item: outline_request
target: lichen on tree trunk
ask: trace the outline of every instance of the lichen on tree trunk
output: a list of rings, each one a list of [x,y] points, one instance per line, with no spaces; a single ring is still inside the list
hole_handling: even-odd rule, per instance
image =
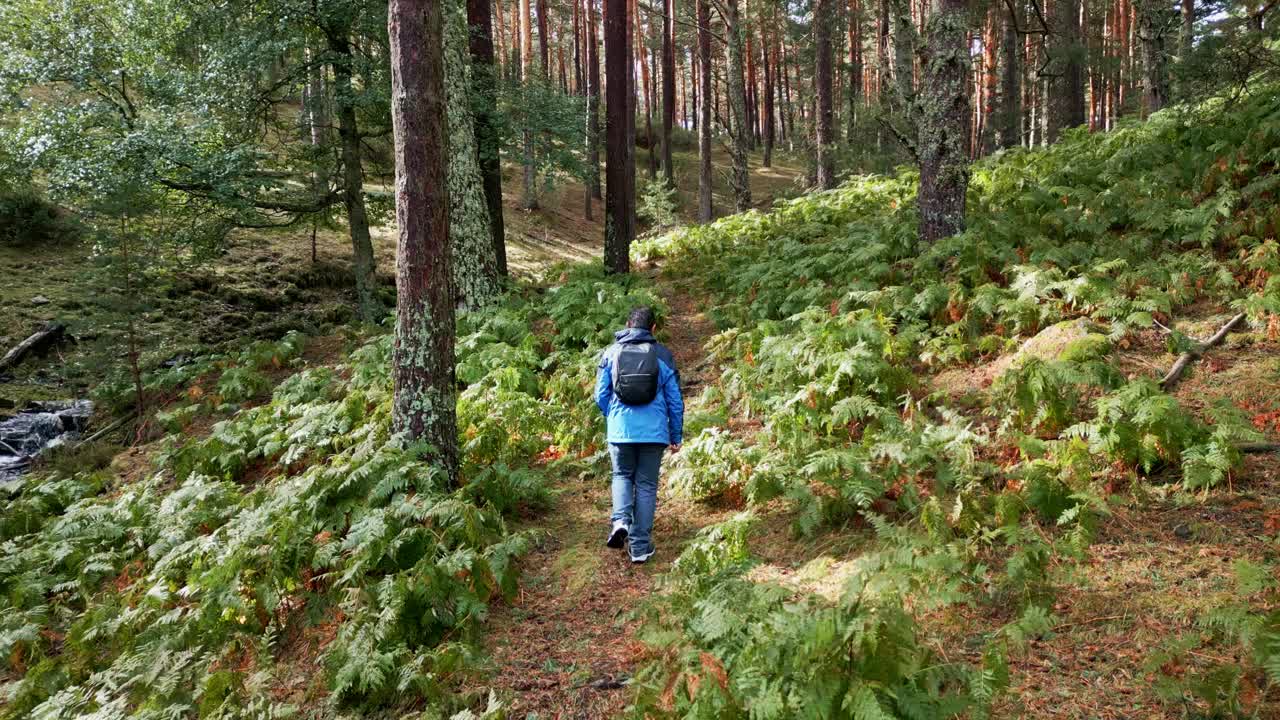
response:
[[[495,61],[492,20],[496,16],[501,23],[501,9],[495,14],[488,0],[467,0],[467,20],[469,27],[469,48],[472,62],[471,107],[475,122],[477,158],[483,179],[497,272],[500,278],[508,275],[503,209],[499,119],[496,106],[498,67]]]
[[[966,0],[941,0],[938,10],[929,20],[923,80],[917,102],[919,111],[919,134],[917,147],[920,165],[919,206],[919,239],[927,243],[962,232],[965,221],[965,196],[969,179],[969,146],[972,118],[971,104],[966,86],[970,65]]]
[[[449,143],[448,181],[450,204],[450,221],[449,232],[453,253],[452,271],[459,304],[469,308],[485,307],[497,299],[501,288],[487,202],[476,147],[475,127],[469,99],[471,92],[471,71],[468,55],[467,22],[461,0],[448,0],[442,3],[444,16],[444,55]]]
[[[456,406],[454,289],[451,271],[452,250],[448,234],[450,206],[446,165],[449,157],[444,76],[442,19],[440,4],[428,3],[425,11],[415,2],[390,0],[388,14],[392,75],[392,114],[395,143],[396,185],[395,189],[398,236],[397,289],[398,299],[393,366],[393,430],[406,441],[430,443],[450,482],[457,482],[458,469]]]

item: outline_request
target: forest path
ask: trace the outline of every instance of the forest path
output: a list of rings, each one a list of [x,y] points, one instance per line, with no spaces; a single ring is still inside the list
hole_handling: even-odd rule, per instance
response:
[[[547,533],[543,542],[523,560],[521,588],[513,602],[493,608],[486,643],[495,665],[491,684],[509,699],[508,718],[523,719],[596,720],[620,716],[630,699],[625,685],[645,656],[645,648],[635,636],[637,622],[629,616],[654,589],[655,578],[669,569],[684,543],[705,525],[720,519],[717,513],[666,493],[663,481],[653,535],[657,554],[645,565],[632,565],[625,551],[605,547],[611,501],[608,475],[559,478],[554,506],[541,517],[537,526]],[[714,370],[705,367],[704,343],[716,332],[690,292],[660,274],[656,276],[657,290],[671,308],[661,335],[677,359],[687,406]]]

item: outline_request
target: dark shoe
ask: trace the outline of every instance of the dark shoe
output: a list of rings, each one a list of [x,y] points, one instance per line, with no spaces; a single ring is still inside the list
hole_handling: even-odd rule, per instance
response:
[[[614,522],[606,543],[607,547],[617,549],[624,547],[629,531],[627,524],[620,520]]]

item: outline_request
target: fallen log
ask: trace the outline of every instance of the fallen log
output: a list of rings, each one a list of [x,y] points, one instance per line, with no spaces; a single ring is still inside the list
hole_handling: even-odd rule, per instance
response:
[[[1254,443],[1242,443],[1235,446],[1238,451],[1245,454],[1259,454],[1273,452],[1280,453],[1280,443],[1262,442]]]
[[[123,425],[137,416],[137,412],[133,411],[118,419],[107,426],[80,440],[75,443],[76,447],[94,442],[109,433]]]
[[[28,354],[45,350],[63,339],[65,335],[65,326],[55,322],[48,322],[40,329],[13,348],[0,359],[0,370],[4,370],[20,363]]]
[[[1166,391],[1170,390],[1178,381],[1188,366],[1194,361],[1200,358],[1206,351],[1222,342],[1226,337],[1245,317],[1245,313],[1240,313],[1232,318],[1209,339],[1184,353],[1178,358],[1170,370],[1160,381],[1161,388]]]

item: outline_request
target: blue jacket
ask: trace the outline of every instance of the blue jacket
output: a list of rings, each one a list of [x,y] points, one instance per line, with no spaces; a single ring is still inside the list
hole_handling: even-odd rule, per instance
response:
[[[648,330],[631,328],[615,332],[615,345],[604,351],[599,366],[595,394],[597,404],[607,418],[607,442],[618,444],[649,443],[672,445],[682,443],[684,406],[674,357],[668,349],[657,342]],[[652,343],[656,345],[660,368],[659,391],[653,402],[643,406],[630,406],[620,401],[612,391],[612,378],[613,365],[617,344]]]

